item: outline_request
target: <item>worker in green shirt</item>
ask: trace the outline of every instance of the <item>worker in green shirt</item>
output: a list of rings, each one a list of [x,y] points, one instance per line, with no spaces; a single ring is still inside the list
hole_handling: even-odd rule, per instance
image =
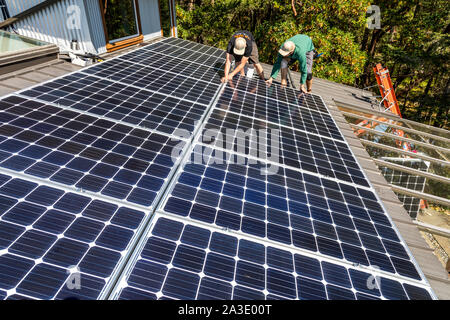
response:
[[[281,67],[281,85],[286,87],[287,81],[287,72],[289,63],[298,60],[299,62],[301,74],[300,86],[300,90],[304,92],[311,92],[312,88],[312,70],[314,54],[314,46],[310,37],[303,34],[298,34],[284,42],[279,51],[277,59],[273,67],[270,78],[265,82],[270,85],[277,76]],[[305,88],[305,82],[307,88]]]

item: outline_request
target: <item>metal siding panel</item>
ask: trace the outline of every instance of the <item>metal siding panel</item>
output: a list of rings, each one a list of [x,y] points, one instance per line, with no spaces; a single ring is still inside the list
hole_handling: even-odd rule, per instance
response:
[[[144,40],[146,40],[157,37],[161,36],[161,27],[160,22],[159,11],[158,0],[139,0],[140,17],[142,30],[144,36]]]
[[[86,11],[85,0],[63,0],[25,18],[14,24],[15,29],[19,34],[58,45],[62,49],[69,49],[72,40],[77,40],[82,50],[92,53],[98,53],[97,48],[101,49],[102,45],[97,34],[96,45],[92,44],[88,18],[95,15],[90,11],[94,10],[91,5]],[[11,16],[15,15],[45,0],[7,0],[8,8],[10,11]],[[67,22],[69,17],[67,11],[70,5],[78,6],[80,10],[81,29],[69,29]],[[96,1],[89,0],[91,4]],[[90,13],[88,17],[86,12]],[[96,23],[98,29],[98,20]]]
[[[106,51],[106,41],[105,37],[102,17],[100,9],[99,2],[90,0],[84,0],[86,11],[87,11],[89,27],[91,35],[92,43],[94,47],[98,54],[105,53]]]

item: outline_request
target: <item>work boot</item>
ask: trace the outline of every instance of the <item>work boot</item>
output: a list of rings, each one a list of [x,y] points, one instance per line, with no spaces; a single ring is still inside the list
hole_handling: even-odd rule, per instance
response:
[[[312,92],[312,80],[306,80],[307,93],[308,92]]]

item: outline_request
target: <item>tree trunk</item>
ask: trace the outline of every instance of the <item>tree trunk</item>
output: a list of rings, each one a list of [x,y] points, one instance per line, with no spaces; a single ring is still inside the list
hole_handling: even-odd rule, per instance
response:
[[[362,40],[361,45],[361,49],[362,51],[366,51],[367,49],[367,44],[369,36],[370,31],[369,30],[371,29],[365,28],[364,34]]]

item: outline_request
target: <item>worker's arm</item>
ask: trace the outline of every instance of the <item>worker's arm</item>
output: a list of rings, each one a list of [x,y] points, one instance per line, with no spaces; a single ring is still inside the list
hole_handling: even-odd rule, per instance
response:
[[[231,72],[228,76],[228,80],[230,80],[239,72],[244,69],[245,65],[250,57],[242,57],[240,64],[235,68],[233,72]]]
[[[300,84],[304,84],[303,85],[306,83],[307,75],[307,69],[306,54],[302,55],[304,56],[299,57],[299,64],[301,75]]]
[[[272,70],[271,75],[267,81],[266,82],[270,84],[272,83],[273,79],[275,79],[277,76],[281,67],[281,62],[283,59],[283,57],[279,54],[278,53],[277,59],[274,65],[273,66]]]
[[[228,77],[231,64],[231,56],[228,52],[226,55],[226,61],[224,69],[224,76],[221,80],[222,82],[226,82]]]
[[[271,75],[270,77],[274,79],[276,78],[278,74],[281,67],[281,62],[283,58],[280,54],[278,54],[277,59],[272,69]]]

